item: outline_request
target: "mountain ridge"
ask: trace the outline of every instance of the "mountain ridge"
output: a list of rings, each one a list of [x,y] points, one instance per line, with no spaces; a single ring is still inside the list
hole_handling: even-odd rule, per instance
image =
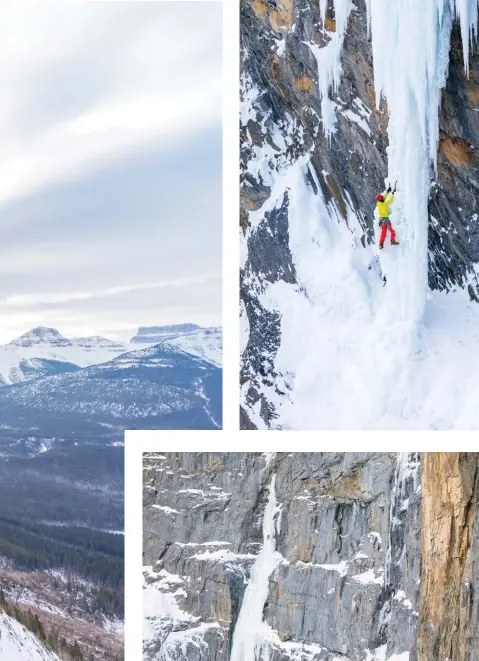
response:
[[[152,341],[136,342],[127,344],[98,335],[68,338],[64,336],[55,328],[39,326],[34,328],[6,344],[0,346],[0,387],[30,380],[59,372],[70,371],[90,365],[100,364],[129,351],[135,351],[153,344],[167,341],[173,346],[197,356],[202,356],[216,365],[221,366],[221,340],[222,332],[220,327],[204,328],[191,324],[186,324],[179,326],[160,326],[143,328],[168,329],[186,329],[184,333],[166,331],[160,336],[145,335]]]

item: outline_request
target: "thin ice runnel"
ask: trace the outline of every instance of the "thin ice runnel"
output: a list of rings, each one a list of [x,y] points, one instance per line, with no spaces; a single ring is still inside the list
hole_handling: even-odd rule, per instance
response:
[[[263,545],[251,570],[250,579],[244,595],[243,601],[234,632],[230,661],[254,661],[256,657],[256,650],[261,647],[263,641],[261,633],[263,628],[263,608],[268,596],[269,584],[269,578],[281,559],[281,555],[275,551],[276,541],[276,531],[279,531],[279,521],[278,516],[281,511],[277,503],[275,489],[276,475],[273,475],[269,488],[269,498],[264,512],[263,525]]]
[[[336,117],[336,104],[330,97],[331,92],[337,91],[342,75],[341,56],[348,20],[353,7],[352,0],[334,0],[335,20],[335,31],[331,35],[331,39],[326,46],[320,47],[316,44],[309,44],[311,50],[317,61],[318,67],[318,81],[321,100],[321,118],[325,135],[330,138],[335,129]],[[322,0],[320,6],[320,13],[324,25],[327,11],[327,3]]]

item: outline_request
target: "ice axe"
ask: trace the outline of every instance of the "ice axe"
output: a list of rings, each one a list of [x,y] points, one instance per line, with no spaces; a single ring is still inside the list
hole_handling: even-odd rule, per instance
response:
[[[393,191],[392,189],[392,194],[396,194],[395,193],[397,189],[397,181],[399,180],[396,180],[394,187]],[[389,188],[391,188],[389,181],[388,184]]]

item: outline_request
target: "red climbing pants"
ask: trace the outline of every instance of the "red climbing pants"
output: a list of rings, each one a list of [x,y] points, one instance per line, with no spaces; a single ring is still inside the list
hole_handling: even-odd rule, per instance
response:
[[[391,240],[393,243],[396,239],[396,234],[389,220],[383,220],[381,227],[380,243],[381,247],[384,243],[386,239],[388,229],[389,229],[391,236]]]

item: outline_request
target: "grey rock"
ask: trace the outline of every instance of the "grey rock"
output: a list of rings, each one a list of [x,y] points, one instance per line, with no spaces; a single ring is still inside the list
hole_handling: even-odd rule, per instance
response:
[[[181,324],[158,326],[139,327],[137,334],[129,340],[131,343],[150,344],[155,344],[166,340],[175,338],[181,335],[193,333],[201,328],[198,325],[190,323]]]
[[[150,567],[144,584],[156,586],[184,612],[184,621],[149,617],[158,627],[157,637],[145,644],[144,659],[154,661],[229,661],[238,617],[254,564],[263,545],[263,521],[272,475],[276,475],[275,494],[281,511],[280,526],[276,533],[276,550],[280,555],[276,569],[271,574],[262,616],[273,634],[257,646],[256,661],[332,661],[336,659],[363,661],[408,653],[410,661],[415,661],[421,598],[421,575],[430,569],[421,559],[421,511],[429,505],[422,500],[421,456],[417,453],[346,453],[151,453],[144,456],[144,564]],[[479,572],[479,510],[475,512],[475,526],[470,532],[470,571],[461,597],[469,612],[468,636],[465,661],[477,661]],[[470,456],[468,466],[479,465],[479,455]],[[164,584],[164,576],[174,576],[172,585]]]

